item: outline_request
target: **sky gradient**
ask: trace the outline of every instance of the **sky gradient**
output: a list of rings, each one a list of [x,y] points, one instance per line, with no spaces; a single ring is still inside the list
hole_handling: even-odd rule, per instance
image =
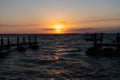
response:
[[[58,24],[63,24],[64,26],[62,33],[77,33],[96,32],[120,32],[120,0],[0,0],[0,33],[44,33],[54,33],[54,26]]]

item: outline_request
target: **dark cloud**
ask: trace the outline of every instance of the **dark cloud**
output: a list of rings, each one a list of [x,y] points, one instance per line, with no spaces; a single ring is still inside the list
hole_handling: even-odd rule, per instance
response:
[[[83,31],[94,30],[96,28],[73,28],[69,30],[76,31]]]
[[[81,28],[79,29],[75,29],[78,30],[93,30],[95,28]]]
[[[84,33],[91,32],[95,32],[97,30],[95,28],[87,27],[85,28],[73,28],[69,29],[69,32],[74,33]]]
[[[52,28],[43,28],[43,30],[55,30]]]
[[[103,32],[120,32],[120,26],[115,27],[117,26],[115,26],[109,29],[107,29]]]
[[[93,32],[91,33],[96,32],[102,32],[107,33],[105,32],[109,33],[113,33],[120,32],[120,26],[116,26],[110,27],[111,28],[104,26],[106,27],[100,28],[94,28],[90,27],[86,28],[75,28],[69,29],[70,32],[77,33],[87,33],[88,32],[90,33]]]
[[[72,31],[80,31],[89,30],[93,30],[95,28],[72,28],[67,30]],[[53,28],[43,28],[43,30],[56,30]]]

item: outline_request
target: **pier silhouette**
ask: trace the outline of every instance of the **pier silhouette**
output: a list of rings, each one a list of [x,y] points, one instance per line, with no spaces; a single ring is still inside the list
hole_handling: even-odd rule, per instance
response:
[[[103,42],[104,34],[105,33],[93,33],[95,34],[91,34],[90,38],[87,38],[84,40],[89,41],[93,41],[94,43],[93,42],[93,47],[89,48],[86,52],[87,55],[94,56],[109,56],[107,57],[111,56],[110,57],[116,56],[120,56],[120,33],[117,33],[116,36],[116,40],[114,41],[111,42],[113,43],[105,43]],[[105,48],[105,47],[109,47],[110,48]],[[99,38],[98,36],[99,34]]]
[[[25,52],[27,48],[29,48],[33,50],[35,50],[39,49],[38,41],[37,40],[37,36],[30,36],[26,37],[18,37],[14,38],[17,40],[13,43],[11,42],[11,38],[7,37],[8,38],[4,37],[0,37],[0,57],[3,57],[9,54],[9,52],[16,50],[20,52]]]

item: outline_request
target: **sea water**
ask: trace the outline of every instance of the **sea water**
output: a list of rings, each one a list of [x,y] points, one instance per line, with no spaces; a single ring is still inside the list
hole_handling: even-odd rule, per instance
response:
[[[86,55],[85,52],[88,48],[92,46],[92,42],[86,42],[84,39],[84,35],[72,35],[68,34],[70,35],[37,35],[39,44],[39,50],[32,50],[27,48],[27,50],[26,52],[22,52],[14,51],[10,52],[9,55],[4,58],[0,59],[0,80],[120,80],[120,58],[118,57],[109,58],[107,57],[91,57]],[[23,36],[27,37],[29,35],[0,35],[2,36],[11,38],[11,43],[14,43],[17,36],[23,37]],[[107,42],[114,38],[110,37],[105,40]]]

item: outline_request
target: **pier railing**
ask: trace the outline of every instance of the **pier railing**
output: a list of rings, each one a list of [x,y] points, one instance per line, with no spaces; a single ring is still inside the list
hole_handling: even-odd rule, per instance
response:
[[[18,37],[14,38],[16,39],[13,44],[13,40],[11,43],[11,38],[10,37],[4,38],[5,37],[0,37],[0,48],[3,47],[9,48],[13,47],[24,46],[25,45],[30,46],[34,44],[37,44],[38,43],[37,38],[37,36],[30,36],[26,37]]]
[[[104,37],[104,33],[93,33],[95,34],[91,34],[90,38],[86,38],[87,41],[93,41],[94,42],[93,45],[95,47],[102,47],[106,46],[107,47],[111,46],[112,47],[116,47],[117,50],[120,50],[120,33],[117,33],[116,36],[116,40],[111,43],[104,43],[103,41]],[[98,36],[99,35],[101,36]]]

